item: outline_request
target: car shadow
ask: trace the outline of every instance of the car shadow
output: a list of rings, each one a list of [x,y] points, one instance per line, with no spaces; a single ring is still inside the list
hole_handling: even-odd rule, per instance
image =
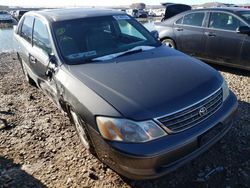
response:
[[[221,65],[209,63],[210,62],[205,62],[214,68],[219,71],[227,72],[233,74],[244,76],[250,76],[250,71],[248,71],[246,70],[233,67],[229,67]]]
[[[250,103],[242,101],[238,101],[239,105],[238,110],[233,120],[233,126],[231,130],[223,137],[221,141],[217,142],[214,146],[200,156],[189,162],[184,165],[176,170],[171,172],[164,176],[156,179],[150,180],[132,180],[122,177],[123,181],[129,185],[134,188],[155,187],[163,188],[168,187],[168,188],[175,187],[183,187],[187,188],[200,187],[237,187],[239,185],[248,187],[250,184],[250,180],[242,178],[239,178],[239,168],[247,174],[250,174],[250,170],[241,165],[249,161],[250,149],[250,140],[248,136],[243,137],[243,134],[250,135]],[[226,181],[229,175],[230,179]]]
[[[19,164],[15,164],[12,159],[6,159],[5,157],[1,156],[0,157],[0,188],[14,187],[23,188],[33,187],[36,188],[46,188],[46,186],[38,180],[31,175],[27,173],[23,170],[21,169],[21,165]]]

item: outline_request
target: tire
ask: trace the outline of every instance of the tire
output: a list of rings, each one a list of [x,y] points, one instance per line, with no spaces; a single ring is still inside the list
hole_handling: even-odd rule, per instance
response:
[[[171,48],[176,49],[176,47],[175,42],[171,39],[164,39],[163,41],[162,39],[162,44],[163,44]]]
[[[86,124],[72,108],[69,108],[69,114],[71,122],[74,124],[75,128],[79,138],[82,144],[88,151],[94,155],[96,153],[93,145],[89,135],[88,132],[87,127],[86,129]]]
[[[29,84],[30,85],[37,88],[37,86],[35,82],[29,75],[24,65],[23,64],[22,60],[21,60],[19,56],[19,59],[23,73],[25,77],[25,79]]]

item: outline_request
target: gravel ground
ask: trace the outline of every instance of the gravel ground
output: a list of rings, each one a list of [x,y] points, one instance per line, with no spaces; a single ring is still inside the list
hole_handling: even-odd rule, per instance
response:
[[[70,123],[68,118],[55,107],[42,92],[30,86],[24,81],[24,77],[21,72],[21,68],[14,54],[5,53],[0,55],[0,188],[9,187],[118,187],[228,187],[250,187],[250,75],[246,72],[218,67],[231,88],[237,96],[239,101],[239,106],[238,113],[234,121],[234,125],[230,132],[218,143],[212,148],[201,156],[192,161],[175,171],[159,179],[148,181],[132,181],[121,177],[85,150],[80,143],[74,128]]]

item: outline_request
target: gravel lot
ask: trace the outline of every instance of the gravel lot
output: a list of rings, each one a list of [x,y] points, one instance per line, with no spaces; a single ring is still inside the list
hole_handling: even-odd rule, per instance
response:
[[[238,97],[239,103],[238,113],[234,121],[234,125],[230,132],[218,143],[214,147],[204,154],[175,171],[159,179],[148,181],[134,181],[123,178],[118,175],[85,150],[81,145],[73,126],[70,124],[69,119],[54,106],[42,92],[28,85],[24,80],[19,63],[15,54],[0,54],[0,188],[9,187],[118,187],[225,187],[250,187],[250,77],[249,73],[242,71],[217,67],[221,72],[227,81],[230,87]]]

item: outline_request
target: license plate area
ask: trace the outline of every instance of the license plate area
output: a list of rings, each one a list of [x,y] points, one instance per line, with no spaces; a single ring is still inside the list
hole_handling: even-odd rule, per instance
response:
[[[198,137],[198,139],[199,147],[200,147],[207,144],[208,143],[214,138],[218,136],[219,136],[220,133],[225,129],[225,125],[221,123],[218,124],[209,130]]]

